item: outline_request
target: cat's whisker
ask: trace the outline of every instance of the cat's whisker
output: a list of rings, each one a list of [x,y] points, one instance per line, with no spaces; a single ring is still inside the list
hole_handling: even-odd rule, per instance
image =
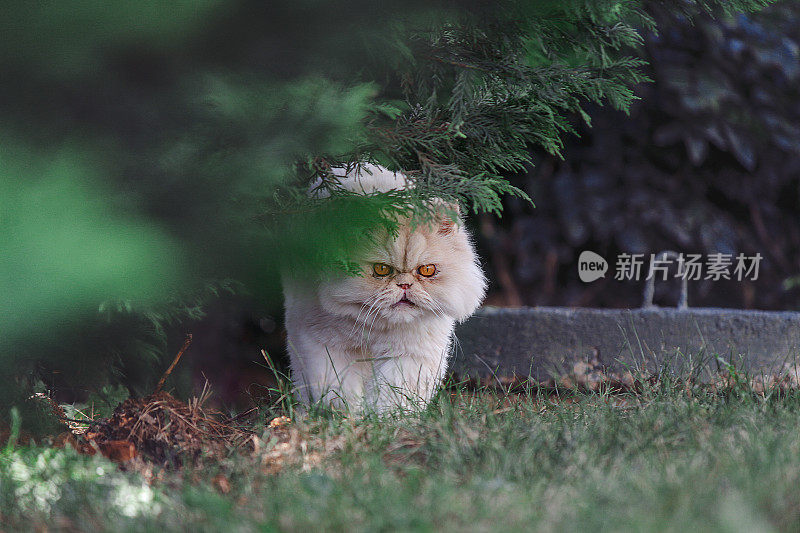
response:
[[[368,340],[369,334],[377,318],[380,314],[382,301],[386,295],[386,291],[380,291],[380,294],[377,295],[366,316],[364,322],[361,332],[361,348],[364,349],[366,348],[365,344]],[[374,315],[372,316],[372,320],[370,324],[369,332],[365,337],[364,332],[369,321],[370,315],[374,310]]]
[[[444,312],[440,305],[434,300],[428,296],[425,303],[427,304],[429,310],[439,317],[444,317]]]
[[[422,300],[421,303],[424,303],[428,309],[435,315],[440,318],[446,318],[446,314],[444,310],[439,303],[434,300],[433,298],[426,294],[419,298]]]
[[[371,333],[371,328],[380,313],[379,309],[376,309],[372,317],[372,321],[370,323],[369,332],[367,332],[367,324],[366,321],[361,331],[361,345],[362,349],[366,350],[369,338],[369,334]]]
[[[363,341],[364,343],[368,343],[371,335],[374,324],[378,317],[380,313],[376,312],[374,316],[367,332],[363,337]],[[366,330],[366,325],[365,328]]]
[[[368,306],[367,311],[362,318],[359,314],[359,321],[355,323],[350,335],[352,338],[356,332],[356,328],[360,326],[360,335],[363,342],[363,333],[369,323],[371,318],[374,320],[373,313],[379,313],[379,307],[384,289],[379,289],[370,295],[364,305]]]
[[[381,313],[386,302],[387,296],[386,292],[384,292],[377,298],[376,303],[375,312],[370,323],[369,330],[367,334],[366,339],[368,339],[374,325],[377,319]],[[365,324],[365,330],[366,328],[366,322]]]
[[[354,334],[358,326],[359,320],[365,308],[369,305],[371,309],[370,301],[372,300],[374,306],[374,304],[381,291],[378,289],[369,296],[367,298],[362,306],[360,311],[354,322],[353,328],[351,330],[348,336],[352,337]],[[367,319],[365,316],[365,320]]]
[[[353,330],[355,330],[355,328],[359,322],[360,317],[361,319],[361,314],[362,314],[369,304],[369,297],[361,307],[357,316],[354,320],[354,325]],[[351,331],[352,335],[353,331]]]
[[[359,332],[359,340],[361,349],[365,348],[365,343],[364,332],[374,310],[375,316],[377,316],[378,310],[375,308],[378,302],[377,297],[370,306],[369,310],[365,316]]]
[[[378,307],[378,310],[375,315],[373,319],[366,337],[367,341],[372,333],[372,329],[379,314],[382,309]],[[392,293],[385,292],[380,296],[379,301],[382,303],[389,303],[381,300],[387,300]]]
[[[452,354],[455,355],[460,352],[464,353],[463,352],[463,351],[460,341],[454,331],[452,335],[452,343],[451,341]]]

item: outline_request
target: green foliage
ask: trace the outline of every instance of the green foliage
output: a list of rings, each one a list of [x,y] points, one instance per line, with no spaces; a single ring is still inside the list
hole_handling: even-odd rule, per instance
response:
[[[4,524],[14,524],[16,530],[29,530],[44,526],[53,518],[60,517],[80,523],[79,529],[97,529],[98,522],[109,524],[126,524],[128,528],[134,529],[135,520],[162,512],[171,501],[162,490],[154,489],[140,476],[132,476],[119,471],[116,465],[100,455],[89,457],[80,455],[70,447],[63,449],[33,447],[8,451],[0,455],[0,504]]]
[[[97,63],[103,61],[108,50],[131,48],[150,51],[181,46],[205,25],[210,17],[221,15],[225,2],[216,0],[179,0],[172,2],[147,1],[134,4],[118,0],[105,2],[51,3],[6,5],[3,19],[0,23],[0,32],[3,36],[3,45],[0,49],[0,59],[4,64],[36,69],[42,76],[66,79],[89,75],[97,70]]]
[[[128,300],[134,309],[171,302],[223,279],[237,279],[257,298],[276,298],[279,265],[288,262],[316,270],[347,263],[350,253],[374,227],[391,228],[398,214],[427,215],[431,197],[443,197],[473,211],[499,213],[503,194],[526,195],[503,179],[503,173],[523,169],[536,145],[559,154],[563,134],[572,131],[569,119],[588,100],[627,109],[633,99],[632,86],[645,79],[629,48],[641,42],[636,28],[653,25],[638,2],[581,1],[423,2],[354,2],[209,0],[202,2],[150,2],[132,7],[116,2],[86,2],[65,8],[53,4],[8,6],[0,23],[0,113],[4,148],[0,156],[0,205],[2,209],[0,276],[0,379],[27,385],[27,372],[54,366],[87,376],[74,386],[88,388],[93,372],[107,373],[110,352],[119,360],[133,360],[143,348],[128,332],[97,322],[100,302]],[[378,196],[365,203],[340,194],[323,206],[304,197],[311,178],[332,179],[331,168],[374,161],[409,173],[417,188],[401,197]],[[763,5],[761,1],[700,2],[748,10]],[[662,4],[677,10],[699,3],[674,0]],[[5,391],[0,406],[12,401]]]
[[[10,410],[10,415],[11,421],[8,438],[2,455],[7,456],[12,453],[17,443],[19,437],[21,425],[21,420],[18,407],[12,407]]]
[[[62,406],[68,418],[79,420],[92,420],[110,417],[117,406],[129,398],[129,392],[126,387],[119,385],[114,386],[106,385],[98,391],[90,393],[86,401],[78,404],[63,404]]]
[[[61,320],[97,307],[100,300],[111,295],[151,302],[161,300],[163,289],[177,285],[177,276],[182,270],[179,246],[163,230],[140,214],[122,209],[108,189],[97,177],[99,164],[80,160],[81,150],[68,148],[52,153],[25,150],[23,146],[4,142],[0,156],[0,166],[3,178],[0,182],[0,208],[3,214],[3,230],[0,234],[0,278],[3,282],[3,297],[0,301],[0,331],[8,332],[0,337],[0,351],[10,350],[19,339],[14,333],[30,332],[29,325]],[[47,331],[37,330],[36,335],[46,335]]]

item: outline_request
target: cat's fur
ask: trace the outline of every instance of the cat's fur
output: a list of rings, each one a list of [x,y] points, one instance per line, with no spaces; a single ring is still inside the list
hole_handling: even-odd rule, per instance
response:
[[[442,213],[434,226],[420,225],[414,230],[408,223],[401,224],[397,238],[387,236],[382,244],[353,259],[363,268],[361,277],[343,274],[312,283],[285,278],[286,323],[293,385],[296,395],[306,404],[317,402],[358,411],[367,410],[385,411],[398,406],[409,408],[425,406],[439,386],[447,366],[455,323],[466,319],[477,309],[485,294],[486,282],[464,224],[456,224]],[[361,172],[341,177],[341,185],[351,191],[366,194],[404,188],[408,185],[405,176],[374,165],[363,165]],[[395,268],[391,275],[379,277],[372,272],[374,263],[384,263]],[[419,275],[418,266],[436,264],[437,273],[429,279]],[[404,295],[415,305],[399,303]]]

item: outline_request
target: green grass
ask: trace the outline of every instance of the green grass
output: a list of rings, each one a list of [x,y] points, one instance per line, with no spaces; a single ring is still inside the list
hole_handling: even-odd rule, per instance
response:
[[[546,397],[532,394],[511,405],[489,395],[443,395],[422,415],[358,421],[332,416],[315,418],[293,424],[298,431],[292,456],[279,474],[269,474],[270,429],[264,430],[262,452],[255,455],[232,452],[229,458],[197,470],[162,473],[162,480],[147,484],[139,474],[122,472],[105,459],[39,447],[8,449],[0,455],[0,530],[25,530],[43,527],[88,530],[310,531],[329,530],[364,531],[390,530],[593,531],[795,531],[800,529],[800,394],[765,399],[748,393],[717,395],[662,386],[635,396],[578,395],[573,402],[549,403]],[[221,473],[230,484],[230,491],[224,494],[212,480]]]

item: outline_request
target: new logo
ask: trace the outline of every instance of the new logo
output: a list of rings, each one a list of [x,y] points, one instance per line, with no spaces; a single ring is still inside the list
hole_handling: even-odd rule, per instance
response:
[[[608,269],[608,263],[603,257],[596,253],[588,250],[582,252],[579,257],[578,264],[578,273],[581,281],[588,283],[604,277]]]

